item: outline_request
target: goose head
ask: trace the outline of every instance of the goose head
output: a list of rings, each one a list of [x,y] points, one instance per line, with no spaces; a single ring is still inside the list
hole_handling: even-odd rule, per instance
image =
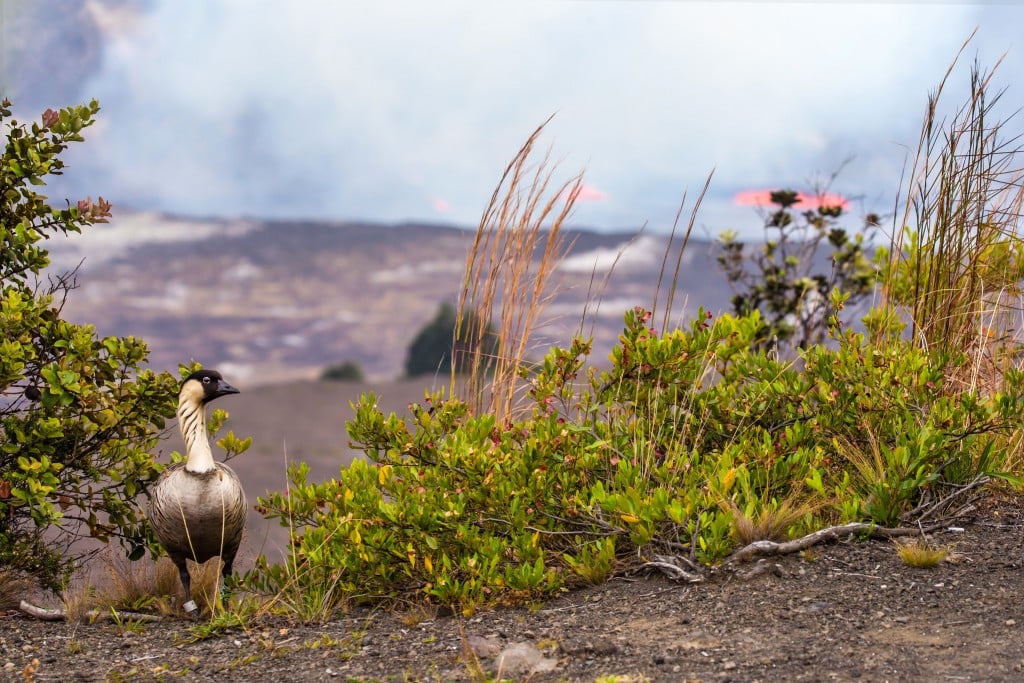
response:
[[[203,406],[219,397],[231,394],[239,394],[239,390],[227,382],[217,370],[200,370],[189,375],[182,384],[179,396],[179,404],[191,403]]]
[[[230,384],[216,370],[201,370],[191,374],[183,383],[180,392],[177,413],[182,436],[186,446],[186,470],[199,473],[211,471],[216,467],[206,430],[205,406],[220,396],[241,393]]]

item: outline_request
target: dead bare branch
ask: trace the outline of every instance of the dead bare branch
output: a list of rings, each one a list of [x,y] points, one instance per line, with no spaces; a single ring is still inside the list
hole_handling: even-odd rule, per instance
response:
[[[736,551],[727,558],[727,562],[744,562],[755,558],[790,554],[801,551],[823,542],[844,539],[857,535],[873,538],[890,539],[906,536],[920,535],[940,528],[945,525],[922,528],[884,528],[871,523],[855,522],[824,528],[799,538],[783,542],[763,540],[753,542]]]
[[[114,610],[107,611],[91,610],[85,615],[89,621],[109,620],[114,621],[154,622],[163,621],[163,616],[124,611],[118,612]],[[36,606],[22,599],[19,606],[21,611],[42,621],[67,621],[67,613],[62,609],[49,609]]]

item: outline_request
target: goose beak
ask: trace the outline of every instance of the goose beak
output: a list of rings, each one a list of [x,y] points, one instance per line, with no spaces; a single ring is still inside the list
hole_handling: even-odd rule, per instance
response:
[[[240,393],[240,390],[236,388],[221,378],[218,382],[216,389],[214,393],[214,398],[220,397],[226,395]]]

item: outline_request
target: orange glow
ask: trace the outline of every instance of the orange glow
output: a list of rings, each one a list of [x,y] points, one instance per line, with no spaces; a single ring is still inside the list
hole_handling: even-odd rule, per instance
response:
[[[603,201],[607,199],[607,195],[593,186],[584,184],[573,190],[569,189],[570,197],[575,201]]]
[[[839,206],[845,210],[849,207],[849,200],[839,194],[827,193],[820,195],[797,192],[797,202],[793,207],[801,210],[816,209],[822,206],[833,207]],[[774,190],[763,189],[765,190],[748,190],[737,193],[733,198],[733,203],[740,206],[772,206],[770,195]]]

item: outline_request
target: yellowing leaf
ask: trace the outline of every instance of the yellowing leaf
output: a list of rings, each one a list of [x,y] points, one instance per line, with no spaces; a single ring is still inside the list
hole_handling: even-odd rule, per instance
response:
[[[722,479],[723,492],[728,492],[734,484],[736,477],[736,468],[730,468],[725,474]]]
[[[433,569],[431,557],[428,555],[423,557],[423,563],[425,568],[428,573],[432,573]]]
[[[392,467],[391,465],[384,465],[379,468],[378,472],[378,476],[379,484],[383,486],[387,483]]]
[[[638,517],[634,515],[630,514],[624,514],[620,516],[624,522],[631,523],[631,524],[636,523],[640,521]]]

